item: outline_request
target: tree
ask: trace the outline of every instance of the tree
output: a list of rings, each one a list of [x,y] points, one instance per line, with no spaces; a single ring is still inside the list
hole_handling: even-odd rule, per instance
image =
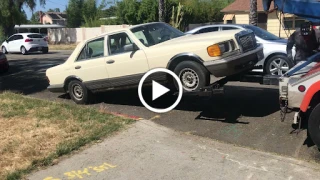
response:
[[[166,15],[165,14],[165,0],[159,0],[159,6],[158,4],[159,12],[159,20],[160,22],[164,22],[165,20]]]
[[[138,24],[139,22],[138,18],[137,20],[138,14],[138,12],[140,4],[141,3],[136,0],[122,0],[124,1],[117,2],[117,7],[116,16],[118,17],[119,23],[130,24]]]
[[[251,25],[257,26],[258,17],[257,16],[258,12],[257,14],[257,0],[250,0],[250,11],[249,20]]]
[[[158,21],[158,11],[157,13],[158,7],[158,3],[154,0],[142,0],[138,11],[138,18],[140,23],[144,23]]]
[[[32,24],[40,24],[40,20],[39,11],[36,12],[32,14],[32,15],[29,23]]]
[[[33,11],[36,6],[38,1],[36,0],[1,0],[0,3],[0,19],[1,17],[0,25],[3,32],[2,32],[6,37],[14,33],[14,27],[15,25],[19,25],[23,23],[26,23],[26,16],[24,11],[23,10],[23,5],[25,5],[30,9]],[[39,0],[40,5],[44,7],[46,0]]]
[[[56,8],[52,9],[51,8],[47,11],[50,12],[60,12],[60,8]]]
[[[68,27],[71,28],[75,28],[80,27],[83,21],[82,10],[83,4],[83,0],[69,0],[69,2],[66,11],[68,15],[67,24]]]
[[[82,12],[83,18],[91,19],[96,18],[97,14],[97,11],[96,0],[84,0],[83,6],[82,8]]]

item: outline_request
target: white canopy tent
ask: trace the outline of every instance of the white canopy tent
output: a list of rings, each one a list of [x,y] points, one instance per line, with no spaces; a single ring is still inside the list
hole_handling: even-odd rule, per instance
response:
[[[47,29],[54,29],[65,28],[65,26],[54,24],[27,24],[25,25],[15,25],[15,27],[14,27],[18,34],[21,31],[25,32],[26,29],[29,33],[30,32],[33,30],[33,31],[38,30],[39,33],[41,33],[41,30],[45,29],[47,33]]]

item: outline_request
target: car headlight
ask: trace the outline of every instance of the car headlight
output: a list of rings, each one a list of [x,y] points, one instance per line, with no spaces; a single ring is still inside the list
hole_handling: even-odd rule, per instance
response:
[[[224,49],[220,47],[222,46],[219,44],[215,44],[210,46],[207,48],[208,55],[212,57],[221,56],[223,53]]]
[[[235,45],[233,40],[228,40],[230,41],[227,41],[220,43],[212,45],[207,48],[207,53],[208,51],[209,56],[213,57],[220,56],[224,53],[226,52],[230,52],[234,50],[235,50]]]

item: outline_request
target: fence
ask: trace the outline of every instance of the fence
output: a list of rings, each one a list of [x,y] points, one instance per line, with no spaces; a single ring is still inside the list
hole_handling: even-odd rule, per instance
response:
[[[112,31],[130,26],[131,25],[104,25],[100,27],[88,28],[71,28],[53,29],[49,29],[48,34],[48,38],[50,43],[53,44],[62,44],[77,43],[89,38],[95,37],[104,33]]]

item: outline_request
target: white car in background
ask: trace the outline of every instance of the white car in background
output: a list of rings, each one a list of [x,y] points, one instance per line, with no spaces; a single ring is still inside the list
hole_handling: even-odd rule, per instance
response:
[[[6,54],[9,53],[15,53],[20,52],[24,55],[28,54],[30,52],[37,52],[48,53],[48,43],[45,37],[44,38],[41,34],[35,33],[19,33],[11,36],[2,43],[1,48],[2,52]]]
[[[293,67],[293,62],[288,59],[286,49],[287,43],[287,39],[283,39],[278,37],[271,33],[261,28],[252,25],[232,24],[217,24],[215,25],[209,25],[198,27],[189,31],[184,33],[193,35],[211,32],[229,30],[233,30],[237,29],[244,30],[248,29],[253,31],[256,37],[257,43],[262,44],[264,48],[264,58],[256,64],[256,68],[252,71],[272,75],[282,75],[286,73],[290,69]],[[294,47],[293,50],[293,58],[295,54]]]

